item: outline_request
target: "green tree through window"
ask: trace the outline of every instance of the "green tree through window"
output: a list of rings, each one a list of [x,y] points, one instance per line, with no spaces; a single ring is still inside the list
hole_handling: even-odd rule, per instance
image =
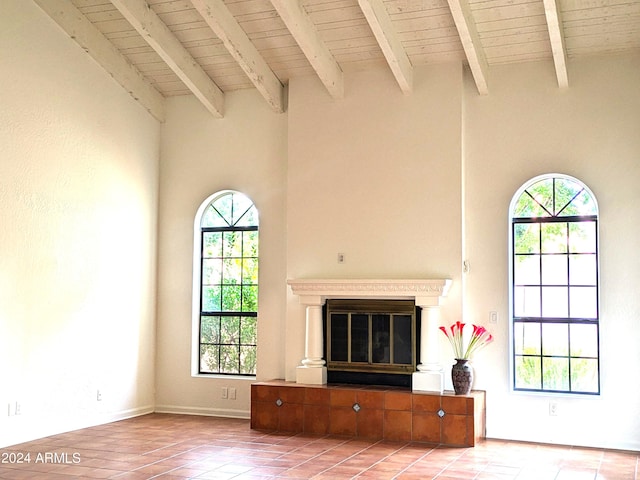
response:
[[[573,178],[557,175],[549,175],[534,179],[517,193],[510,208],[512,244],[511,297],[514,389],[518,390],[592,394],[599,394],[599,355],[598,212],[595,199],[585,186]]]
[[[251,200],[239,192],[227,191],[215,195],[209,199],[201,213],[199,229],[200,240],[199,325],[199,373],[247,375],[256,375],[258,290],[258,212]]]

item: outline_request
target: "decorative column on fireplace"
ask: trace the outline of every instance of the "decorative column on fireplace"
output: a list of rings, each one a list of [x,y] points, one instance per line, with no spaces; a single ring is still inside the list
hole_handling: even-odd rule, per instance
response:
[[[327,299],[380,299],[413,300],[417,306],[422,307],[420,342],[420,363],[412,376],[413,391],[426,391],[442,393],[444,384],[442,367],[439,361],[438,341],[439,307],[442,298],[446,296],[451,283],[450,279],[421,279],[399,280],[361,279],[356,280],[340,279],[296,279],[288,281],[293,293],[299,297],[300,303],[306,307],[305,357],[296,371],[296,382],[308,384],[327,384],[327,369],[323,353],[323,330],[322,307]]]

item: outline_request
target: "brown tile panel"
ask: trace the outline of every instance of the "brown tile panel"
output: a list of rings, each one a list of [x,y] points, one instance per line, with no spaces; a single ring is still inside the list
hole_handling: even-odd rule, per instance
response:
[[[337,388],[330,390],[330,406],[345,406],[352,407],[356,402],[356,390],[348,389]]]
[[[357,403],[364,409],[383,409],[385,402],[385,393],[382,391],[373,391],[363,390],[361,391],[357,391],[356,398]]]
[[[384,411],[384,439],[395,441],[410,441],[412,438],[412,415],[411,411],[393,410],[387,410]]]
[[[350,407],[332,406],[330,414],[330,433],[335,435],[352,436],[356,436],[356,412]]]
[[[374,439],[380,439],[384,438],[384,410],[378,409],[364,408],[358,412],[356,416],[356,433],[359,438]]]
[[[441,409],[441,399],[440,395],[429,394],[419,393],[415,393],[412,395],[413,407],[413,412],[432,412],[434,413]]]
[[[426,412],[428,413],[423,413],[414,411],[412,419],[412,440],[418,442],[423,442],[439,444],[441,440],[441,420],[436,413]]]
[[[328,405],[330,397],[330,389],[326,388],[314,388],[304,387],[305,395],[304,402],[305,404],[320,405]]]
[[[465,446],[467,438],[467,415],[444,414],[446,415],[442,418],[441,431],[441,443],[448,445],[459,446]]]
[[[385,393],[385,403],[384,408],[387,410],[394,410],[411,411],[412,407],[412,392],[401,392],[389,391]]]
[[[252,384],[251,427],[257,430],[279,430],[285,432],[303,432],[316,435],[329,434],[367,439],[382,439],[396,441],[414,441],[456,446],[472,446],[485,437],[485,392],[475,391],[466,396],[456,396],[451,391],[441,395],[430,393],[412,392],[402,389],[359,386],[352,385],[326,386],[299,385],[281,381]],[[445,413],[442,419],[437,413],[440,409]],[[357,413],[353,408],[356,402],[360,408]],[[282,400],[282,406],[275,405],[278,399]]]
[[[324,435],[329,433],[330,419],[331,414],[329,405],[304,405],[304,422],[303,431],[306,433],[318,435]]]

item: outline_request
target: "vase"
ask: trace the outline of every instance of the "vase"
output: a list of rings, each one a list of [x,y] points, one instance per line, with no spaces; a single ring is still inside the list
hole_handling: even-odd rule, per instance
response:
[[[473,371],[468,359],[456,359],[456,363],[452,367],[452,379],[455,395],[467,395],[471,390],[473,379]]]

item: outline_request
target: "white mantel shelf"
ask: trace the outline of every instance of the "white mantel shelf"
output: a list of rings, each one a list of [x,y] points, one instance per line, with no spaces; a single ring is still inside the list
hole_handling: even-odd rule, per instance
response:
[[[340,298],[372,298],[395,299],[416,299],[416,304],[425,306],[429,305],[436,306],[440,304],[441,299],[447,295],[451,283],[451,279],[294,279],[287,282],[290,286],[293,293],[300,297],[301,303],[306,303],[303,297]]]

